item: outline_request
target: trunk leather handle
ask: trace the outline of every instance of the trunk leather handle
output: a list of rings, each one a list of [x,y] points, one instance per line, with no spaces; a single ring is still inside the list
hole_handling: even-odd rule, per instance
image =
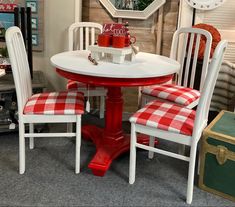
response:
[[[228,149],[226,147],[219,145],[218,144],[217,149],[216,158],[218,163],[221,165],[222,165],[227,161],[228,157]]]
[[[214,154],[216,156],[217,162],[221,165],[223,165],[227,160],[231,160],[235,161],[235,152],[233,152],[229,150],[224,146],[220,145],[216,146],[210,145],[208,143],[204,143],[206,144],[201,148],[203,148],[203,152],[206,153],[208,152]]]

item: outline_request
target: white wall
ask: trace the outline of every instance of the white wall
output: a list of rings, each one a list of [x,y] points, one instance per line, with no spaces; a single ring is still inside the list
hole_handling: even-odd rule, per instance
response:
[[[189,6],[187,2],[184,0],[180,0],[179,15],[178,24],[178,28],[185,27],[190,27],[192,26],[193,14],[193,8]]]
[[[74,8],[76,0],[45,0],[44,3],[44,52],[34,52],[33,60],[34,64],[34,70],[39,70],[43,71],[47,79],[49,86],[57,90],[61,90],[65,89],[66,80],[58,75],[55,71],[55,69],[51,66],[50,61],[50,57],[57,53],[61,52],[66,50],[68,41],[67,30],[70,24],[74,23],[75,15]]]

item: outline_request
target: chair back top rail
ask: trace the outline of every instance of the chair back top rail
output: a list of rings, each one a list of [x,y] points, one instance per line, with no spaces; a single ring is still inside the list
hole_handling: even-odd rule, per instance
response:
[[[211,34],[207,31],[202,29],[196,28],[181,28],[174,33],[173,38],[171,49],[170,57],[180,62],[181,66],[178,75],[177,80],[177,84],[185,87],[189,87],[194,88],[195,79],[196,75],[196,69],[198,61],[198,56],[202,39],[203,35],[205,39],[205,45],[204,56],[202,65],[202,69],[200,81],[200,87],[197,89],[201,91],[206,77],[209,61],[212,42],[212,38]]]
[[[88,50],[88,46],[91,45],[93,45],[95,42],[95,37],[96,31],[94,30],[98,30],[100,34],[101,33],[103,28],[101,24],[92,22],[75,22],[77,23],[73,23],[69,28],[69,46],[68,50],[70,51],[77,50]]]

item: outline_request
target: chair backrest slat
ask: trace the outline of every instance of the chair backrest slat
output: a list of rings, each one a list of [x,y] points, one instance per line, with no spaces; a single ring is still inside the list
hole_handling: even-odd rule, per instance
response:
[[[97,29],[99,34],[100,33],[102,32],[102,25],[97,23],[89,22],[75,22],[77,23],[73,23],[69,28],[69,51],[76,50],[88,50],[88,46],[91,45],[93,45],[95,42],[95,37],[96,31]]]
[[[82,50],[84,49],[83,46],[84,42],[84,38],[83,27],[82,27],[78,30],[80,30],[80,34],[79,45],[80,48],[78,49]]]
[[[171,52],[170,58],[172,58],[179,61],[180,63],[180,68],[177,79],[177,83],[178,85],[182,82],[183,70],[185,59],[187,46],[188,38],[188,34],[184,34],[184,37],[180,37],[183,38],[183,44],[181,50],[182,48],[182,53],[177,53],[177,49],[179,46],[179,42],[178,37],[179,39],[177,32],[174,35],[172,43]]]
[[[202,29],[196,28],[179,28],[174,34],[172,44],[170,57],[180,62],[181,66],[180,71],[179,69],[178,75],[177,84],[186,87],[190,87],[194,88],[195,79],[196,75],[196,67],[199,61],[198,56],[200,46],[202,39],[201,37],[203,36],[205,40],[205,45],[204,56],[202,66],[202,71],[198,90],[202,91],[201,90],[203,86],[207,72],[209,62],[211,45],[212,43],[212,38],[211,34],[207,31]]]
[[[93,26],[91,29],[91,45],[94,45],[95,41],[95,28]]]
[[[90,40],[89,35],[90,37],[89,33],[89,29],[90,28],[86,27],[85,32],[85,50],[88,50],[88,48]]]
[[[191,33],[190,38],[189,45],[187,55],[186,65],[184,71],[184,77],[183,86],[187,87],[188,85],[188,80],[190,67],[192,54],[194,40],[194,36],[196,35],[192,34]]]
[[[6,42],[10,60],[14,79],[17,96],[18,110],[19,115],[23,114],[23,109],[28,99],[28,98],[32,96],[32,86],[30,72],[25,46],[22,34],[19,28],[17,27],[10,27],[6,32]]]
[[[200,85],[200,90],[201,92],[204,84],[208,69],[208,66],[207,66],[209,63],[210,56],[211,46],[209,47],[205,47],[204,53],[204,57],[202,66],[201,81],[200,79],[201,84]]]
[[[193,62],[191,72],[191,76],[190,83],[189,87],[193,88],[194,84],[195,77],[196,73],[197,61],[198,57],[199,49],[200,44],[201,36],[202,35],[198,34],[196,36],[196,41],[194,53]]]

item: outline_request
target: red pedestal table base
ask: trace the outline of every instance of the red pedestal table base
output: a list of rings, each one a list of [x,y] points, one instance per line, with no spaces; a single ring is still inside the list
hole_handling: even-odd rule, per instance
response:
[[[113,160],[121,154],[129,150],[130,146],[130,136],[123,133],[122,124],[123,100],[122,96],[121,87],[126,86],[138,86],[151,85],[163,83],[168,81],[172,79],[173,75],[168,75],[160,77],[136,78],[119,78],[91,76],[84,75],[72,73],[65,71],[61,70],[57,68],[57,72],[64,77],[69,78],[67,79],[75,80],[89,84],[104,86],[108,89],[106,100],[105,127],[102,129],[95,126],[86,126],[82,127],[82,134],[83,138],[92,140],[96,146],[97,151],[89,166],[92,170],[93,174],[99,176],[103,176],[108,169]],[[138,142],[144,144],[148,144],[150,139],[146,136],[138,137]]]
[[[105,135],[105,133],[104,129],[97,127],[93,125],[82,126],[82,134],[84,139],[89,139],[93,141],[96,146],[96,153],[92,160],[91,161],[88,166],[92,171],[93,174],[97,176],[104,176],[106,172],[109,168],[113,160],[119,156],[120,155],[128,151],[129,151],[130,145],[130,136],[126,134],[125,134],[117,140],[115,139],[111,139]],[[138,136],[138,143],[140,143],[148,145],[149,143],[149,138],[148,136],[140,135],[142,136]],[[154,144],[157,144],[157,140],[156,143]]]

